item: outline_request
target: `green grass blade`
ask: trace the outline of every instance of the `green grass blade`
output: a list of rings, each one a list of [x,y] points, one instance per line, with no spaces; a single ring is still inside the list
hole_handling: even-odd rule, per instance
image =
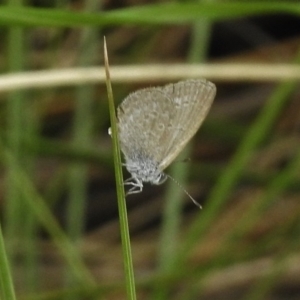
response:
[[[163,214],[159,254],[159,272],[166,273],[172,268],[177,256],[178,246],[178,236],[181,220],[182,207],[186,199],[183,199],[187,196],[181,191],[179,187],[174,186],[174,182],[170,182],[166,194],[166,202]],[[190,51],[188,56],[188,60],[190,63],[203,62],[206,57],[206,51],[210,36],[211,22],[204,20],[193,25],[193,35]],[[176,179],[181,185],[185,186],[190,168],[190,164],[177,163],[172,166],[170,170],[171,176],[176,178]],[[167,296],[169,288],[167,284],[163,283],[158,285],[158,288],[154,297],[156,299],[165,299]],[[183,151],[177,160],[179,161],[190,156],[192,151],[192,143],[190,143]],[[198,211],[198,206],[194,208]]]
[[[68,235],[72,241],[77,241],[83,237],[86,220],[86,205],[88,193],[89,169],[89,165],[82,162],[73,162],[69,169],[69,198],[67,211]],[[92,141],[92,130],[93,126],[91,117],[93,110],[95,87],[86,85],[86,86],[77,87],[75,97],[76,97],[75,106],[73,130],[73,139],[72,143],[74,148],[81,149],[85,149],[91,147]],[[80,33],[80,42],[79,49],[85,49],[79,53],[79,64],[82,66],[92,65],[96,56],[97,46],[97,37],[98,31],[94,28],[83,28]],[[92,0],[88,0],[85,4],[85,11],[93,11],[97,9],[99,3]],[[67,286],[74,286],[74,278],[69,274],[71,274],[68,267],[65,274]],[[73,300],[80,298],[72,296]]]
[[[14,300],[16,299],[13,285],[13,281],[10,270],[8,259],[6,253],[4,241],[3,236],[1,222],[0,224],[0,275],[0,291],[1,291],[0,295],[3,300]]]
[[[15,270],[17,251],[17,245],[19,241],[26,238],[26,226],[28,223],[26,208],[23,204],[22,197],[15,184],[14,179],[15,173],[8,160],[6,181],[5,198],[4,227],[6,243],[8,249],[11,271],[13,275]],[[24,104],[26,99],[24,93],[18,91],[10,93],[7,97],[7,112],[8,142],[11,150],[17,159],[19,164],[24,165],[22,154],[21,138],[23,134],[25,120],[24,115]],[[8,69],[10,73],[23,71],[24,65],[24,29],[21,27],[14,26],[8,29],[7,51]],[[7,7],[14,9],[22,6],[21,0],[13,1],[10,0]],[[29,253],[25,247],[25,262],[27,259]],[[24,276],[27,270],[25,267],[25,270],[19,272]],[[27,272],[27,274],[26,278],[31,277]],[[21,217],[25,215],[25,219]]]
[[[122,244],[124,266],[125,270],[125,275],[127,294],[128,299],[135,300],[136,296],[134,274],[132,259],[128,221],[126,203],[123,179],[122,166],[120,150],[118,138],[117,125],[113,95],[111,83],[109,70],[109,66],[106,43],[104,38],[104,56],[106,75],[107,80],[106,81],[108,97],[109,104],[109,108],[111,124],[111,133],[113,144],[113,150],[115,173],[117,189],[118,206],[119,210],[120,227]]]
[[[29,7],[19,8],[12,8],[5,6],[0,6],[0,25],[7,25],[34,26],[76,27],[81,26],[120,25],[129,24],[133,25],[144,24],[180,24],[196,22],[203,18],[213,21],[236,17],[242,17],[254,15],[265,14],[286,13],[296,15],[300,15],[300,6],[298,3],[278,1],[266,2],[252,2],[248,2],[206,3],[165,3],[132,7],[105,12],[93,13],[83,13],[73,12],[55,9],[37,9]]]

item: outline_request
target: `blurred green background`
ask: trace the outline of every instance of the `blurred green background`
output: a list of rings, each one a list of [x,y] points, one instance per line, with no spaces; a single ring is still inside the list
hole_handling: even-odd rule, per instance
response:
[[[137,299],[300,299],[300,184],[300,137],[299,64],[300,58],[300,4],[296,1],[204,1],[136,2],[91,0],[81,1],[32,1],[8,0],[0,3],[1,38],[0,43],[0,123],[1,192],[0,205],[1,226],[0,243],[0,299],[129,299],[126,291],[116,195],[111,140],[106,131],[110,125],[103,66],[103,37],[106,36],[110,63],[112,67],[111,79],[116,105],[130,92],[143,87],[159,85],[193,76],[192,69],[199,68],[199,76],[205,76],[217,85],[217,96],[208,117],[194,139],[166,172],[176,179],[204,208],[200,211],[171,179],[162,186],[146,185],[142,193],[126,197]],[[96,67],[97,73],[75,73],[88,67]],[[130,175],[124,170],[125,179]],[[182,65],[185,71],[180,75]]]

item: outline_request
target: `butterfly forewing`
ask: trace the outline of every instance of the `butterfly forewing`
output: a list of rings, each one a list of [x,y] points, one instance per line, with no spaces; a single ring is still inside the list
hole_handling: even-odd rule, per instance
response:
[[[157,165],[163,160],[164,146],[164,142],[167,137],[168,139],[168,124],[173,113],[172,100],[167,94],[163,93],[161,88],[150,88],[148,89],[143,89],[129,95],[118,108],[118,123],[119,137],[122,151],[127,159],[142,159],[151,158]]]

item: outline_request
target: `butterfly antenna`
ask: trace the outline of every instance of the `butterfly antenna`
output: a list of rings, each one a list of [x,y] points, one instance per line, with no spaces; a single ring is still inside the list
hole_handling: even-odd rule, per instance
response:
[[[167,174],[164,174],[169,178],[188,196],[197,207],[199,207],[199,209],[203,209],[202,208],[201,204],[198,203],[190,194],[191,193],[188,193],[178,181],[171,176]]]

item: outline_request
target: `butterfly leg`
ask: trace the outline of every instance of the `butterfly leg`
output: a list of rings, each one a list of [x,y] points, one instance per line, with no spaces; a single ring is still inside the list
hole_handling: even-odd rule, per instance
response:
[[[132,186],[126,194],[127,195],[138,193],[140,193],[142,191],[143,187],[142,181],[141,181],[136,178],[132,177],[124,181],[124,185],[130,185]]]

